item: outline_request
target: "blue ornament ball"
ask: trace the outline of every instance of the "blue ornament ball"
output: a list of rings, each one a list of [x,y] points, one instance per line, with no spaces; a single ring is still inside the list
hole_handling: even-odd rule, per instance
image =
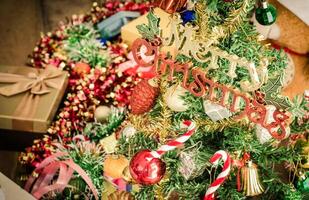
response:
[[[196,20],[196,14],[194,10],[186,10],[180,13],[181,17],[181,20],[182,18],[184,24],[189,23],[187,22],[191,22],[191,23]]]
[[[100,42],[102,45],[106,45],[106,44],[108,40],[106,38],[102,38],[101,37]]]

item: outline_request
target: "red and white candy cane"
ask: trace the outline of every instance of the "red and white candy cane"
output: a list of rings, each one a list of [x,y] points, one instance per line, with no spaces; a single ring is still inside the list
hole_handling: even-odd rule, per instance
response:
[[[168,151],[173,150],[179,146],[180,145],[184,143],[194,134],[196,126],[194,122],[187,120],[183,122],[183,126],[184,125],[188,128],[187,132],[182,135],[178,138],[174,140],[170,141],[166,144],[161,146],[158,150],[154,151],[151,152],[151,155],[155,158],[159,158],[165,153]]]
[[[231,167],[231,160],[230,156],[226,151],[220,150],[216,152],[210,160],[211,163],[215,165],[217,165],[220,159],[221,158],[224,162],[223,168],[221,173],[220,173],[216,179],[210,186],[207,190],[205,196],[204,195],[204,200],[211,200],[215,199],[214,192],[215,194],[215,192],[225,180],[228,175],[229,175]]]

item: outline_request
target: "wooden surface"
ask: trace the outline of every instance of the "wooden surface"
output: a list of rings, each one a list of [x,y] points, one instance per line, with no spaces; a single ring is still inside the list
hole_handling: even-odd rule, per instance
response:
[[[39,1],[35,0],[0,0],[0,42],[0,64],[15,65],[21,65],[25,63],[27,59],[27,55],[31,52],[34,47],[34,45],[38,39],[41,31],[43,31],[42,21],[42,17],[40,9],[40,5]]]
[[[32,51],[40,37],[41,32],[47,32],[54,29],[60,20],[65,20],[65,17],[75,14],[80,14],[90,10],[93,1],[89,0],[0,0],[0,65],[25,65],[27,62],[27,57]],[[4,131],[0,131],[0,172],[1,172],[10,178],[16,181],[16,174],[18,151],[22,150],[27,146],[31,145],[33,139],[39,135],[35,135],[15,133]]]
[[[41,32],[46,32],[54,29],[60,20],[65,20],[65,17],[75,14],[80,14],[90,10],[92,4],[92,0],[13,0],[0,0],[0,48],[0,64],[15,65],[22,65],[26,63],[27,59],[27,55],[31,52],[35,45],[35,43],[39,40]]]

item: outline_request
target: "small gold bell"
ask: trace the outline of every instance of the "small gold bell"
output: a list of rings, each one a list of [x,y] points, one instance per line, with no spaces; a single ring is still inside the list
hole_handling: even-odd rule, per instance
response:
[[[123,191],[115,191],[115,192],[111,194],[108,196],[108,200],[132,200],[134,199],[132,195],[130,193]]]
[[[253,161],[249,161],[246,166],[242,167],[241,171],[242,181],[242,185],[244,192],[246,196],[255,196],[260,194],[264,192],[264,189],[260,182],[258,172],[257,165],[253,163],[251,162]]]
[[[123,169],[122,173],[122,177],[125,181],[130,182],[132,181],[132,177],[129,170],[129,166],[127,166]]]

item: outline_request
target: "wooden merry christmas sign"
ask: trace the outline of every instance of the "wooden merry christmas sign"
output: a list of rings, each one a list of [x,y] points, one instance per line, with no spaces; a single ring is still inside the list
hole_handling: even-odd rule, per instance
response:
[[[258,124],[267,129],[273,138],[280,140],[285,138],[287,134],[287,122],[289,118],[283,111],[276,109],[273,114],[274,122],[267,123],[266,117],[267,111],[264,105],[260,104],[256,100],[246,96],[246,95],[224,85],[215,82],[207,78],[206,72],[199,68],[192,68],[188,63],[184,64],[178,63],[173,60],[168,58],[165,54],[159,52],[158,46],[155,46],[143,39],[138,39],[134,41],[132,48],[132,52],[135,62],[142,67],[153,67],[158,77],[165,75],[169,75],[167,79],[171,81],[176,73],[181,73],[183,78],[181,86],[197,97],[201,97],[220,104],[234,113],[235,119],[240,119],[246,117],[252,122]],[[147,60],[144,60],[141,55],[141,47],[146,48],[145,56],[148,56]]]

